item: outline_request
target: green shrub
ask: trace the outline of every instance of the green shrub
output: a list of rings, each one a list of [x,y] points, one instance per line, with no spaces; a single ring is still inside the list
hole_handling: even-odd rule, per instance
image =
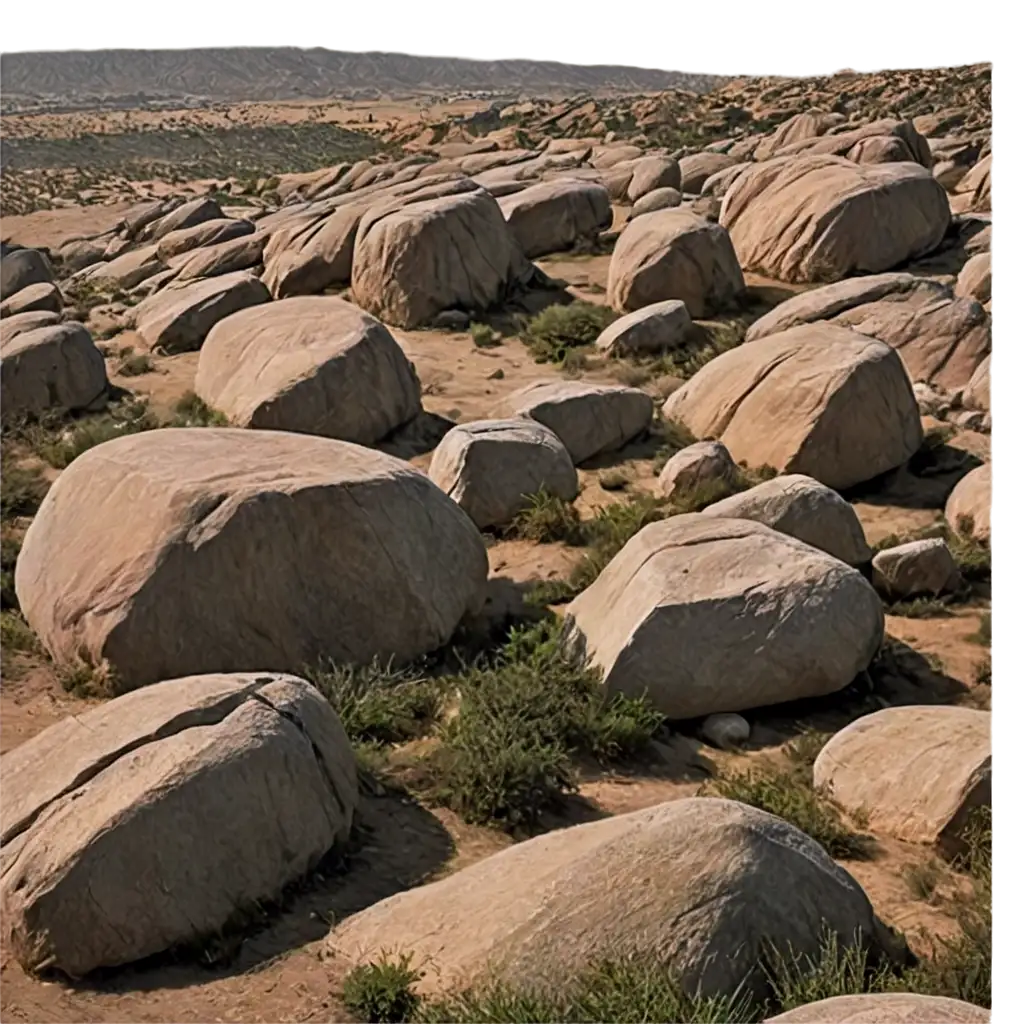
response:
[[[969,636],[967,639],[975,643],[985,646],[991,646],[992,639],[991,628],[991,611],[984,611],[980,617],[979,626],[977,631]]]
[[[948,599],[944,599],[932,597],[920,597],[910,600],[893,602],[887,606],[886,611],[891,615],[909,618],[934,618],[947,617],[951,615]]]
[[[179,399],[175,406],[175,415],[166,425],[170,427],[215,427],[228,425],[227,417],[222,413],[213,409],[193,391],[189,391]]]
[[[528,497],[526,506],[520,511],[504,532],[505,536],[542,543],[562,542],[574,545],[586,542],[578,511],[572,503],[549,493],[542,487],[538,493]]]
[[[115,373],[121,376],[137,376],[154,372],[155,368],[152,358],[148,354],[132,352],[122,357],[116,368]]]
[[[39,653],[40,647],[38,639],[19,612],[12,610],[5,610],[0,613],[0,646],[7,653],[17,653],[30,654]]]
[[[991,685],[992,681],[992,661],[990,655],[987,655],[975,665],[973,672],[973,683],[980,685]]]
[[[346,976],[339,995],[345,1008],[366,1024],[398,1024],[411,1020],[421,1000],[412,988],[422,975],[411,968],[411,957],[406,953],[394,960],[386,955],[375,962],[356,967]]]
[[[563,363],[569,350],[573,348],[592,345],[604,329],[616,319],[615,313],[608,308],[577,300],[566,306],[551,305],[528,321],[521,338],[533,354],[537,362]]]
[[[13,457],[5,453],[2,458],[2,469],[0,479],[0,512],[4,521],[21,516],[33,516],[37,511],[50,486],[42,476],[39,468],[24,468],[13,463]]]
[[[492,328],[488,325],[476,322],[471,323],[469,331],[471,339],[476,347],[485,348],[498,346],[502,343],[500,335]]]
[[[626,489],[629,485],[630,479],[629,475],[624,471],[620,469],[610,469],[599,474],[599,484],[603,490],[610,491],[618,491]]]
[[[39,437],[37,453],[55,468],[63,469],[85,452],[98,445],[121,436],[154,429],[158,426],[158,422],[144,402],[132,401],[110,407],[109,412],[94,416],[89,416],[73,421],[61,432],[52,434],[47,438]]]
[[[14,573],[16,562],[21,550],[21,539],[4,531],[0,537],[0,608],[17,610],[19,606],[14,587]]]

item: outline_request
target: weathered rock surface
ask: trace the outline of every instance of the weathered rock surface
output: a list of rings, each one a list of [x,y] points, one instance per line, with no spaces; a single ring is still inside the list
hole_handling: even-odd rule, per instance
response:
[[[570,647],[600,672],[606,691],[634,697],[646,693],[656,708],[671,719],[687,719],[723,712],[733,712],[839,691],[867,666],[882,640],[884,625],[881,602],[862,574],[819,550],[755,522],[716,518],[697,513],[677,516],[646,526],[623,547],[594,583],[568,606],[566,614]]]
[[[931,705],[891,707],[859,718],[832,737],[819,754],[814,764],[814,784],[847,810],[865,814],[870,830],[910,842],[937,843],[946,854],[960,850],[973,809],[991,804],[991,712],[962,707]]]
[[[912,380],[930,383],[949,390],[964,387],[991,349],[991,320],[978,301],[968,297],[956,297],[948,286],[936,281],[902,272],[856,278],[804,292],[786,301],[755,322],[747,331],[746,341],[756,341],[803,323],[828,322],[883,341],[898,351]]]
[[[255,226],[251,221],[228,218],[222,218],[205,221],[194,226],[175,230],[164,236],[156,246],[156,254],[161,261],[168,263],[174,257],[198,248],[217,244],[255,232]]]
[[[16,567],[15,586],[24,615],[58,665],[106,663],[123,690],[186,674],[231,671],[297,671],[323,658],[363,665],[375,658],[405,662],[444,644],[466,612],[479,610],[487,574],[486,551],[471,520],[424,475],[398,459],[345,442],[284,432],[210,428],[149,431],[103,443],[77,458],[54,484],[28,531]]]
[[[59,289],[55,284],[47,282],[28,285],[0,301],[0,319],[29,312],[48,311],[59,313],[63,308],[63,300]]]
[[[644,156],[633,165],[632,172],[626,192],[626,196],[630,202],[634,202],[655,189],[670,187],[681,190],[681,178],[679,164],[670,158],[659,156]]]
[[[692,320],[685,303],[678,299],[667,299],[641,308],[619,318],[603,331],[597,339],[596,346],[600,351],[615,355],[655,352],[680,348],[686,343],[687,337],[692,328]]]
[[[222,411],[235,426],[318,435],[370,446],[420,413],[420,389],[413,366],[383,324],[336,296],[287,298],[263,307],[252,307],[229,316],[214,326],[202,346],[196,375],[195,392],[212,407]]]
[[[258,267],[262,261],[266,237],[253,234],[247,234],[234,239],[196,249],[174,259],[175,281],[186,281],[214,277]]]
[[[921,1024],[926,1021],[930,1024],[988,1024],[991,1015],[989,1010],[956,999],[905,992],[847,995],[822,1000],[802,1006],[771,1018],[765,1024]]]
[[[836,932],[844,948],[860,930],[869,949],[902,960],[904,953],[876,917],[862,888],[815,843],[788,823],[745,804],[712,798],[690,798],[551,832],[515,845],[436,882],[395,895],[343,921],[325,942],[340,971],[375,958],[384,950],[412,953],[414,964],[428,972],[422,984],[428,992],[497,976],[514,984],[563,980],[596,961],[637,956],[662,960],[678,971],[684,991],[710,996],[731,993],[748,977],[762,940],[806,954],[816,950],[822,924]]]
[[[751,730],[748,722],[740,715],[730,713],[709,715],[701,724],[700,731],[702,738],[720,749],[727,750],[739,747],[749,739]]]
[[[0,344],[5,344],[20,335],[40,328],[60,323],[61,315],[57,312],[46,310],[41,310],[15,314],[0,321]]]
[[[663,497],[682,498],[703,488],[709,488],[716,484],[728,486],[738,478],[739,470],[726,447],[718,441],[702,441],[688,446],[675,453],[666,463],[658,478],[658,486]]]
[[[568,451],[553,431],[540,423],[522,419],[480,421],[456,426],[446,434],[432,456],[429,474],[434,483],[459,505],[480,529],[506,525],[527,505],[530,497],[543,490],[548,494],[572,502],[579,490],[577,474]]]
[[[259,278],[246,271],[205,279],[171,283],[142,302],[136,309],[136,330],[150,349],[160,349],[169,355],[199,349],[211,328],[218,322],[238,311],[271,300],[268,291]]]
[[[871,549],[866,540],[863,528],[854,508],[832,489],[807,476],[792,474],[773,478],[738,494],[728,497],[705,508],[703,514],[720,518],[753,520],[827,553],[850,565],[861,566],[871,561]]]
[[[632,220],[647,213],[677,207],[682,203],[682,195],[677,189],[669,187],[654,189],[638,199],[633,205],[627,219]]]
[[[339,718],[313,686],[296,677],[269,674],[209,675],[167,681],[65,718],[3,756],[0,765],[4,793],[1,895],[6,935],[17,958],[28,970],[55,968],[78,978],[97,968],[127,963],[215,933],[236,913],[279,896],[285,885],[309,871],[331,848],[348,837],[358,796],[355,760]]]
[[[928,254],[940,244],[950,223],[949,202],[940,184],[922,167],[906,163],[860,164],[833,156],[801,156],[792,159],[780,157],[754,166],[736,180],[725,196],[719,216],[720,225],[727,228],[742,268],[788,282],[835,281],[856,273],[882,273],[912,258]]]
[[[636,388],[571,381],[539,381],[519,389],[511,394],[501,403],[496,415],[531,419],[550,428],[566,447],[575,465],[601,453],[617,450],[649,428],[654,414],[653,400],[644,392]]]
[[[617,240],[609,269],[608,294],[612,306],[619,312],[631,312],[648,305],[670,299],[683,300],[692,316],[701,318],[711,311],[728,306],[744,289],[744,279],[727,230],[683,208],[658,211],[630,222]]]
[[[985,543],[989,542],[991,531],[990,519],[992,496],[992,470],[991,463],[986,463],[972,470],[959,481],[950,494],[945,507],[945,519],[956,532],[969,535]]]
[[[873,581],[877,589],[888,597],[900,599],[924,595],[936,596],[957,590],[961,581],[956,563],[945,541],[940,538],[930,538],[909,542],[881,551],[872,559]]]
[[[914,392],[898,354],[886,344],[829,324],[813,324],[793,328],[751,344],[744,344],[715,358],[670,396],[662,412],[669,419],[687,426],[695,436],[721,440],[736,459],[752,466],[771,465],[783,474],[804,474],[838,490],[869,480],[904,463],[920,446],[923,435]]]
[[[956,282],[955,291],[958,296],[964,296],[973,298],[982,303],[989,302],[992,296],[992,284],[991,253],[987,251],[971,257],[961,270]]]
[[[527,257],[534,257],[571,249],[578,243],[594,242],[601,232],[612,225],[612,213],[607,189],[597,183],[564,180],[539,183],[499,200],[499,206],[512,234]]]
[[[487,309],[506,297],[517,281],[530,275],[531,269],[514,240],[496,201],[483,189],[404,205],[378,207],[363,216],[356,241],[352,273],[352,294],[357,304],[387,323],[410,329],[429,322],[440,312],[454,307],[469,312]]]
[[[46,411],[66,412],[87,409],[103,399],[108,387],[104,359],[86,328],[76,321],[38,327],[4,340],[0,352],[0,376],[3,380],[0,405],[5,422],[26,415],[36,416]]]
[[[200,197],[177,206],[169,212],[146,224],[139,232],[137,237],[144,241],[157,242],[173,232],[196,226],[207,221],[227,219],[218,203],[209,197]]]
[[[966,408],[988,412],[991,408],[990,377],[991,356],[987,356],[978,366],[971,378],[963,395],[963,403]]]
[[[44,254],[35,249],[25,248],[6,253],[0,260],[0,299],[4,300],[25,288],[34,285],[54,283],[53,270]]]
[[[707,179],[713,175],[729,168],[737,163],[736,158],[725,154],[709,152],[703,152],[680,158],[679,163],[681,177],[680,192],[692,194],[701,192]]]

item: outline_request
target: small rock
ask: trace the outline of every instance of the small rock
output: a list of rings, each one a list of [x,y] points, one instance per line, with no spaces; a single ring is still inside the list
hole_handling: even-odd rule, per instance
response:
[[[498,368],[490,374],[488,375],[487,380],[499,380],[504,379],[505,375],[502,368]]]
[[[434,320],[434,325],[437,329],[446,330],[463,330],[468,328],[471,322],[471,318],[469,314],[461,310],[446,310],[438,314]]]
[[[961,583],[956,563],[945,541],[940,538],[930,538],[906,543],[879,552],[872,561],[873,581],[876,588],[889,597],[906,598],[918,595],[938,595],[956,590]]]
[[[671,457],[664,467],[659,477],[659,488],[665,497],[683,498],[703,487],[710,487],[719,484],[724,488],[738,476],[738,469],[725,445],[717,441],[701,441],[686,447]]]
[[[701,725],[700,730],[702,736],[706,741],[723,750],[739,746],[749,739],[751,730],[748,722],[741,715],[730,713],[721,713],[708,716]]]

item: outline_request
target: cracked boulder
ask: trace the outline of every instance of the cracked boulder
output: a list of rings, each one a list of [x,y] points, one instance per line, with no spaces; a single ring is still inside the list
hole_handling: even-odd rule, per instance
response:
[[[828,322],[880,340],[897,350],[913,382],[930,383],[946,390],[962,389],[991,350],[991,318],[976,299],[957,293],[941,282],[904,273],[894,273],[855,278],[803,292],[784,302],[750,326],[745,337],[750,343],[801,324]]]
[[[612,213],[607,189],[599,183],[567,180],[557,180],[533,185],[499,200],[499,206],[513,235],[526,256],[531,258],[572,249],[577,243],[594,243],[600,233],[612,225]]]
[[[616,241],[608,272],[608,295],[612,307],[620,313],[631,312],[648,305],[670,299],[682,300],[693,317],[700,318],[715,310],[728,306],[744,290],[744,279],[728,231],[683,207],[656,211],[631,221]]]
[[[702,514],[715,517],[755,521],[819,549],[852,566],[863,566],[871,560],[871,551],[855,509],[834,490],[807,476],[791,474],[776,477],[706,507]]]
[[[781,473],[807,475],[838,491],[866,481],[903,464],[919,449],[923,435],[917,403],[908,375],[896,351],[887,344],[835,325],[815,323],[791,328],[754,343],[743,344],[716,357],[669,397],[662,411],[667,419],[686,426],[696,437],[721,439],[736,460],[752,466],[770,465]]]
[[[483,311],[501,302],[520,284],[532,278],[534,270],[521,251],[495,199],[483,189],[416,201],[398,200],[376,206],[362,217],[356,238],[352,268],[352,293],[355,303],[394,327],[414,328],[429,323],[443,310]]]
[[[175,257],[199,248],[219,244],[255,232],[255,226],[252,222],[242,219],[223,218],[206,221],[191,227],[179,229],[171,232],[161,239],[156,248],[156,254],[161,261],[167,264]]]
[[[449,431],[435,450],[430,464],[429,477],[463,509],[480,529],[508,525],[542,488],[547,494],[569,501],[575,500],[579,489],[577,474],[569,453],[554,431],[539,423],[523,419],[489,420],[459,425]]]
[[[886,708],[858,719],[835,734],[819,753],[814,765],[814,785],[849,812],[863,814],[870,830],[909,842],[936,843],[946,855],[961,852],[976,808],[991,807],[991,712],[964,707],[923,705]]]
[[[786,282],[833,282],[858,273],[878,274],[937,249],[951,221],[950,204],[942,187],[925,167],[912,163],[857,163],[840,157],[819,155],[777,158],[751,167],[735,181],[725,196],[718,222],[727,229],[742,268]]]
[[[884,616],[880,599],[861,573],[828,554],[754,521],[716,518],[694,512],[647,525],[622,548],[591,585],[566,608],[567,646],[579,659],[599,671],[606,692],[634,698],[646,694],[656,708],[671,719],[689,719],[725,712],[734,712],[834,693],[849,685],[868,665],[884,638]]]
[[[18,960],[26,970],[55,969],[77,979],[98,968],[119,966],[215,934],[238,914],[280,896],[285,886],[307,874],[328,852],[348,838],[358,797],[355,759],[338,715],[310,684],[295,676],[256,673],[194,676],[166,681],[65,718],[0,758],[3,793],[0,887],[5,936]]]
[[[235,312],[271,300],[264,283],[247,270],[206,279],[173,282],[145,299],[135,310],[136,330],[148,348],[171,355],[199,349],[210,330],[216,323]]]
[[[90,408],[105,397],[108,387],[105,361],[87,329],[81,323],[69,322],[41,326],[4,338],[0,348],[0,380],[2,384],[0,407],[5,421],[24,415],[37,416],[47,411],[68,412]]]
[[[224,413],[235,426],[319,435],[371,446],[420,413],[420,388],[413,366],[385,326],[355,306],[333,295],[290,298],[240,311],[214,325],[202,347],[195,379],[195,392],[212,407]]]
[[[471,519],[422,473],[396,458],[349,443],[293,433],[222,428],[147,431],[97,445],[74,461],[54,484],[26,534],[15,572],[15,587],[24,615],[58,666],[90,665],[109,674],[114,687],[123,691],[188,674],[263,670],[298,672],[322,658],[345,664],[412,660],[446,644],[463,617],[482,608],[488,568],[485,547]]]
[[[496,415],[531,419],[551,429],[567,449],[574,464],[578,464],[599,454],[618,450],[650,427],[654,412],[653,399],[640,389],[614,385],[603,385],[582,381],[559,381],[541,380],[525,386],[508,395],[500,405]]]
[[[559,829],[513,845],[443,879],[399,893],[345,919],[325,939],[326,967],[339,977],[358,964],[374,961],[383,952],[408,955],[425,974],[419,986],[427,994],[495,979],[516,985],[558,984],[601,961],[636,959],[663,962],[676,973],[683,993],[727,997],[748,985],[756,998],[769,994],[764,977],[755,968],[763,942],[808,956],[818,952],[822,926],[835,933],[841,950],[862,940],[871,955],[905,962],[906,948],[878,919],[863,888],[816,843],[788,822],[744,803],[708,797],[675,800],[629,813]]]

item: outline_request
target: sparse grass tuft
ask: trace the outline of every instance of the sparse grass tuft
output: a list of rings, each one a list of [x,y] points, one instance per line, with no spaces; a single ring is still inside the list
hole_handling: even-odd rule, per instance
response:
[[[0,470],[0,516],[5,521],[18,517],[35,515],[50,486],[37,467],[27,468],[14,464],[13,457],[5,452],[2,456],[2,470]]]
[[[991,646],[992,639],[991,628],[991,611],[985,611],[980,617],[978,630],[967,638],[969,641],[986,646]]]
[[[461,696],[459,714],[441,728],[441,745],[430,757],[436,797],[472,823],[498,823],[510,830],[535,827],[542,812],[557,805],[576,788],[572,758],[586,754],[606,763],[635,757],[644,751],[664,720],[645,699],[629,699],[619,695],[605,701],[596,674],[577,665],[564,651],[558,622],[545,620],[531,627],[516,629],[492,663],[476,666],[450,680]]]
[[[35,654],[41,651],[38,639],[19,612],[12,610],[5,610],[0,613],[0,647],[7,653]]]
[[[0,536],[0,608],[17,610],[19,606],[14,586],[14,572],[22,543],[21,538],[5,531]]]
[[[948,600],[932,597],[919,597],[912,600],[893,602],[886,607],[887,614],[908,618],[934,618],[949,617],[951,613],[948,606]]]
[[[549,493],[543,487],[537,494],[529,496],[527,505],[519,512],[504,532],[506,537],[545,543],[563,542],[574,545],[585,543],[583,528],[578,511],[572,503]]]
[[[846,826],[837,807],[813,788],[808,771],[787,772],[766,765],[741,773],[725,772],[704,788],[702,795],[711,794],[749,804],[790,822],[821,845],[833,858],[850,859],[869,859],[872,847],[866,837],[857,834]]]
[[[975,664],[973,671],[973,682],[977,685],[992,685],[992,662],[991,655],[987,655]]]
[[[474,345],[479,348],[486,348],[499,346],[503,343],[500,334],[488,325],[476,322],[470,324],[469,333]]]
[[[930,902],[942,877],[942,867],[935,859],[919,864],[907,865],[903,872],[903,876],[909,890],[915,899],[925,902]]]
[[[345,978],[339,996],[346,1009],[366,1024],[398,1024],[412,1020],[421,998],[414,992],[413,987],[423,974],[411,968],[411,955],[404,954],[392,960],[387,954],[374,962],[356,967]]]
[[[152,358],[148,354],[131,352],[122,356],[114,371],[116,375],[128,377],[137,376],[154,372],[155,368]]]
[[[229,425],[227,417],[222,413],[213,409],[193,391],[189,391],[175,404],[175,416],[166,426],[173,427],[216,427]]]
[[[144,401],[131,401],[109,407],[108,412],[71,421],[63,431],[46,434],[41,432],[37,440],[37,452],[48,463],[58,469],[65,468],[81,455],[100,444],[125,435],[154,429],[159,425]]]
[[[616,319],[615,312],[605,307],[578,300],[566,306],[553,305],[548,307],[528,321],[522,333],[522,340],[531,351],[536,361],[564,364],[570,349],[592,345],[603,330]]]

